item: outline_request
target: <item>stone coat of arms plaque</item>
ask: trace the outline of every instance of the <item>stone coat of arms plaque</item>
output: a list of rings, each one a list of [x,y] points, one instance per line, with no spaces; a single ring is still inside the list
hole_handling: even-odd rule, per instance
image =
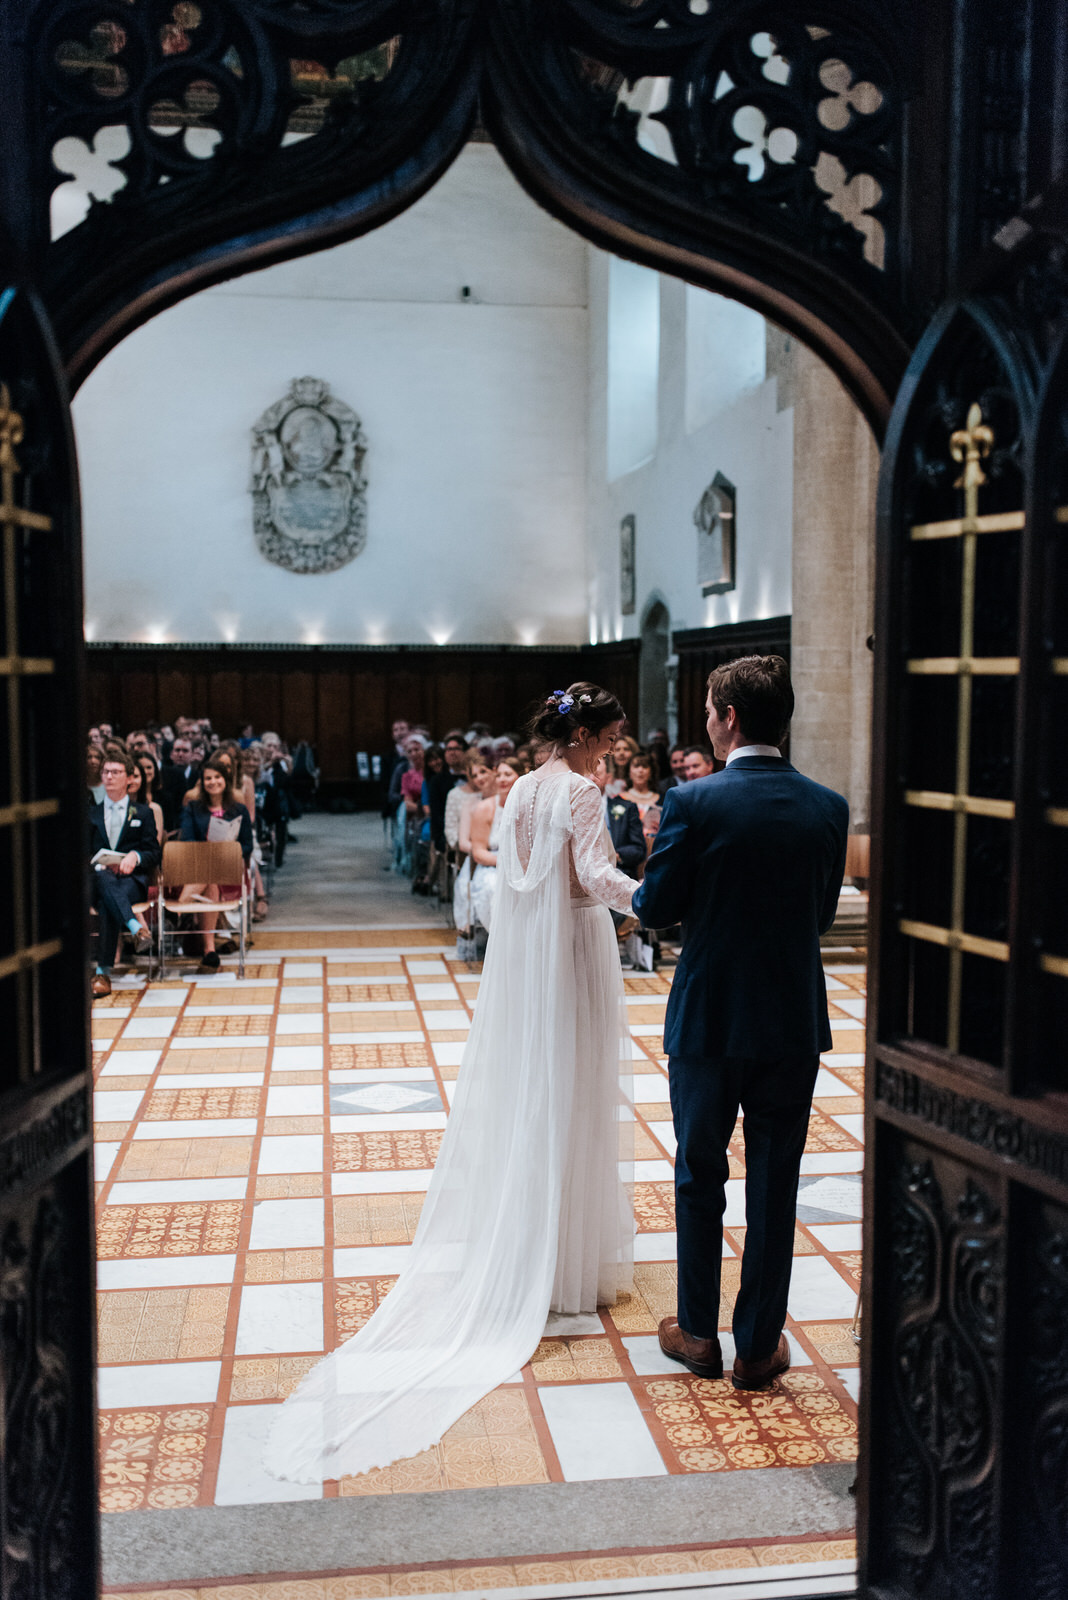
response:
[[[346,404],[332,397],[327,383],[314,377],[293,379],[286,397],[264,411],[252,430],[252,491],[254,528],[259,550],[268,560],[295,573],[327,573],[338,569],[359,554],[366,540],[366,481],[363,471],[366,443],[358,416]]]

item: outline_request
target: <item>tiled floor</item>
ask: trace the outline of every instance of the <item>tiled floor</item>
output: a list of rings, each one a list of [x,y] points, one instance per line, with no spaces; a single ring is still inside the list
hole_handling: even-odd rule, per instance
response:
[[[401,1271],[437,1151],[479,981],[478,970],[456,962],[444,929],[261,932],[245,977],[184,978],[148,988],[120,987],[93,1012],[99,1221],[102,1504],[105,1511],[253,1502],[808,1465],[852,1459],[856,1448],[857,1351],[849,1334],[859,1282],[864,968],[855,956],[827,960],[835,1049],[824,1058],[802,1171],[789,1328],[795,1365],[770,1392],[748,1396],[691,1376],[661,1356],[655,1337],[658,1318],[675,1310],[672,1141],[660,1032],[671,972],[625,979],[636,1048],[630,1091],[639,1127],[634,1199],[639,1231],[634,1291],[582,1338],[545,1338],[524,1371],[459,1421],[435,1450],[364,1477],[306,1489],[268,1479],[259,1463],[260,1442],[272,1411],[319,1356],[362,1326]],[[741,1129],[731,1148],[721,1325],[728,1327],[745,1229]],[[556,1581],[473,1568],[434,1574],[434,1590]],[[411,1573],[340,1580],[324,1597],[414,1592]],[[727,1552],[742,1566],[766,1562],[748,1547]]]

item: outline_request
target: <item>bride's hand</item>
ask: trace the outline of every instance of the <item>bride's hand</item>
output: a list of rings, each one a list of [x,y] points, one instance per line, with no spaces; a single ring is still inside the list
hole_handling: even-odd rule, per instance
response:
[[[637,917],[631,915],[626,917],[616,930],[617,938],[621,940],[627,937],[639,927],[639,922]]]

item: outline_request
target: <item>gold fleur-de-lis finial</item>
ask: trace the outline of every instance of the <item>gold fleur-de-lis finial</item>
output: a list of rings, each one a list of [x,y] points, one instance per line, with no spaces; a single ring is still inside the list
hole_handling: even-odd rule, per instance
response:
[[[6,383],[0,382],[0,471],[18,472],[20,470],[14,449],[23,439],[23,420],[21,415],[11,407],[10,393]]]
[[[966,500],[974,501],[979,487],[988,480],[980,462],[991,453],[994,441],[993,430],[983,422],[981,409],[978,403],[973,403],[968,410],[965,429],[952,432],[949,443],[951,456],[957,463],[963,463],[963,471],[954,483],[954,487],[964,488]],[[974,503],[965,514],[975,515]]]

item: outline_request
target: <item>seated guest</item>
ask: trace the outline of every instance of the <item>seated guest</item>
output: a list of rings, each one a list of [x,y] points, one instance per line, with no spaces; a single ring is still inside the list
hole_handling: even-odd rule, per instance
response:
[[[474,806],[471,817],[471,857],[474,864],[471,880],[471,907],[475,922],[489,931],[491,923],[496,883],[497,854],[500,822],[507,796],[520,774],[519,766],[514,757],[501,762],[495,770],[495,783],[491,792]]]
[[[620,795],[612,796],[607,794],[608,784],[606,763],[601,758],[591,776],[606,799],[605,819],[620,870],[637,879],[646,856],[646,846],[638,806]]]
[[[87,769],[87,788],[91,801],[95,804],[103,800],[105,791],[101,777],[101,771],[103,759],[103,751],[99,744],[95,744],[91,742],[88,746],[86,755]]]
[[[676,744],[671,747],[668,759],[669,773],[662,785],[662,794],[672,787],[680,785],[685,781],[685,763],[686,747],[680,744]]]
[[[252,860],[253,891],[255,899],[252,921],[261,921],[266,918],[269,908],[265,885],[261,870],[263,855],[257,828],[257,810],[260,794],[264,792],[260,786],[262,746],[253,739],[241,753],[242,796],[249,811],[255,838]]]
[[[466,741],[462,734],[453,732],[447,735],[443,744],[443,752],[445,763],[450,773],[457,782],[463,782],[465,778],[465,760],[467,749]]]
[[[164,829],[162,808],[156,797],[156,790],[159,779],[159,772],[154,757],[149,753],[142,752],[135,757],[136,774],[130,774],[128,790],[131,799],[151,809],[157,833],[157,838],[162,842],[164,835]]]
[[[714,771],[714,764],[711,752],[705,747],[698,745],[694,745],[686,748],[684,762],[684,782],[691,782],[711,775]]]
[[[497,781],[495,770],[484,761],[480,750],[476,747],[467,752],[467,769],[470,792],[463,797],[458,823],[458,848],[465,858],[455,883],[453,899],[454,924],[458,932],[457,957],[462,960],[476,959],[477,954],[475,939],[475,919],[472,896],[472,877],[475,865],[472,859],[471,823],[476,805],[483,799],[494,795]]]
[[[211,757],[206,761],[190,804],[182,810],[179,839],[183,842],[207,842],[213,831],[212,820],[228,823],[238,821],[237,841],[240,845],[246,868],[250,859],[253,846],[252,826],[248,811],[230,782],[228,761],[219,757]],[[218,917],[217,911],[197,912],[198,923],[202,931],[204,948],[200,970],[209,973],[219,968],[220,959],[215,949],[215,933]],[[215,901],[235,896],[221,894],[219,885],[194,884],[184,885],[179,896],[180,901],[207,900]],[[240,893],[240,883],[235,889]]]
[[[172,745],[170,760],[161,773],[158,798],[162,808],[167,831],[172,832],[177,828],[182,807],[183,797],[196,783],[199,776],[199,765],[194,759],[191,740],[186,732],[178,732]]]
[[[620,735],[613,746],[611,754],[612,769],[608,776],[606,792],[609,796],[618,795],[627,785],[627,771],[631,758],[640,751],[637,742],[631,736]]]
[[[147,875],[160,861],[160,845],[151,808],[129,799],[128,782],[137,770],[129,757],[110,752],[103,761],[102,778],[105,792],[103,801],[89,807],[89,861],[101,850],[122,852],[121,860],[113,866],[103,866],[90,871],[90,897],[99,917],[98,961],[91,986],[94,998],[111,993],[110,971],[115,962],[118,943],[123,927],[134,935],[136,951],[148,948],[149,936],[133,913],[133,906],[147,897]]]
[[[643,819],[648,808],[659,804],[660,796],[656,781],[656,772],[653,755],[640,751],[631,758],[627,772],[628,785],[621,793],[620,797],[636,806]]]

